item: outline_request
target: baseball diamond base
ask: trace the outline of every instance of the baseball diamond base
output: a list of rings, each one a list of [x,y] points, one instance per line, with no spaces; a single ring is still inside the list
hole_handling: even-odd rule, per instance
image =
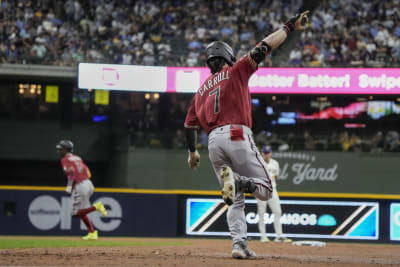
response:
[[[164,238],[108,238],[102,237],[101,241],[118,242],[132,242],[139,245],[111,247],[93,247],[97,241],[91,241],[87,247],[53,248],[0,249],[1,266],[129,266],[237,266],[239,260],[231,259],[231,241],[227,239],[205,239],[183,238],[170,239]],[[398,246],[394,245],[345,243],[328,243],[327,247],[293,246],[291,244],[262,243],[255,240],[249,242],[249,247],[257,253],[257,260],[240,260],[241,265],[245,262],[245,266],[360,266],[367,266],[391,264],[400,266],[400,258],[398,254]],[[66,241],[79,240],[79,237],[65,237]],[[62,237],[40,237],[39,239],[62,239]],[[0,238],[21,239],[25,237],[0,237]]]

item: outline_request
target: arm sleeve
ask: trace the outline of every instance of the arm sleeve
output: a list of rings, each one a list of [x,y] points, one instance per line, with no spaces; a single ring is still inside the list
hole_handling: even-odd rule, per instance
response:
[[[190,152],[194,152],[196,151],[197,137],[197,130],[195,129],[190,128],[186,128],[185,131],[187,145]]]
[[[192,103],[189,109],[185,120],[184,127],[187,128],[191,128],[198,129],[200,128],[200,124],[197,117],[195,109],[196,97],[197,96],[195,96],[192,101]]]

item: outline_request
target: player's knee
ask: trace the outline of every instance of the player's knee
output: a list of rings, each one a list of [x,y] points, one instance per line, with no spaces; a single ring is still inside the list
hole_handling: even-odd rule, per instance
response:
[[[258,199],[262,201],[266,201],[270,199],[271,197],[269,193],[267,191],[265,194],[261,194],[258,196],[257,197]]]
[[[266,196],[266,201],[270,200],[272,197],[272,191],[267,190],[265,194]]]
[[[258,199],[262,201],[266,201],[267,199],[267,198],[261,195],[257,197]]]

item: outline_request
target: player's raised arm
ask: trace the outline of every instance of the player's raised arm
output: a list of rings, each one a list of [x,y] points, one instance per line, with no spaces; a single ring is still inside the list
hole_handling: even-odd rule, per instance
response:
[[[275,49],[284,42],[288,35],[290,33],[296,30],[301,30],[305,29],[305,26],[308,21],[308,16],[309,10],[294,16],[288,20],[282,28],[274,32],[266,37],[254,48],[250,52],[251,57],[257,65],[264,60],[266,55],[268,55],[271,51]]]

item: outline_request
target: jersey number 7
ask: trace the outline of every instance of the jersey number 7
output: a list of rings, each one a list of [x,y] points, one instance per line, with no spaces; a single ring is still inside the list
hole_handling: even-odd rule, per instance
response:
[[[215,98],[214,114],[216,114],[220,112],[220,86],[218,87],[209,93],[209,96],[216,95]]]

